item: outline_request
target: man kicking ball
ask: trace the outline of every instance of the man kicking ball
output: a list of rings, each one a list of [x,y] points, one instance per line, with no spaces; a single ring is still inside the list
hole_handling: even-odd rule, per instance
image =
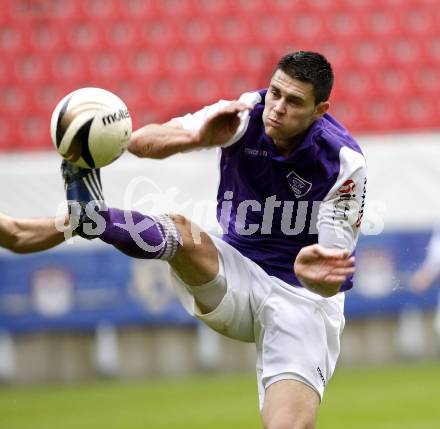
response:
[[[221,147],[217,216],[224,235],[219,238],[202,231],[183,216],[165,214],[157,217],[108,208],[101,202],[93,211],[83,209],[91,200],[102,200],[99,170],[82,170],[65,163],[63,169],[68,199],[76,204],[80,221],[77,233],[91,239],[97,236],[130,256],[168,261],[179,297],[186,310],[215,330],[231,338],[256,343],[258,388],[265,429],[315,428],[318,408],[326,386],[333,373],[340,350],[340,338],[344,325],[344,292],[351,288],[354,269],[353,254],[358,237],[365,196],[366,176],[365,160],[359,147],[347,131],[328,111],[333,78],[332,65],[319,53],[299,51],[282,57],[274,69],[268,89],[244,94],[238,101],[222,101],[161,125],[150,124],[133,133],[129,150],[139,157],[164,158],[174,154],[202,148]],[[98,216],[104,226],[98,234],[96,227]]]

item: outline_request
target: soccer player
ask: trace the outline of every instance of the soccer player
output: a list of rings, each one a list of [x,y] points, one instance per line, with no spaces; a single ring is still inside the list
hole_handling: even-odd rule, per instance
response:
[[[65,237],[63,232],[57,230],[54,218],[28,219],[19,219],[0,214],[0,246],[17,253],[31,253],[49,249],[63,242]]]
[[[435,227],[427,247],[425,259],[410,279],[410,288],[414,291],[419,293],[423,292],[431,287],[440,275],[440,224]]]
[[[133,133],[129,150],[138,157],[161,158],[195,149],[217,147],[221,149],[217,218],[223,230],[222,239],[208,234],[180,215],[149,216],[141,213],[104,208],[101,201],[97,212],[84,209],[92,199],[102,200],[99,170],[81,170],[64,162],[63,173],[67,188],[67,198],[81,204],[79,233],[89,238],[96,236],[134,257],[162,259],[168,261],[179,298],[187,311],[215,330],[231,338],[257,344],[257,376],[262,417],[266,429],[315,428],[318,409],[326,386],[334,371],[340,348],[340,338],[344,325],[344,292],[351,288],[354,269],[354,249],[358,237],[365,196],[366,174],[365,161],[360,149],[349,133],[328,111],[333,78],[332,66],[318,53],[300,51],[284,56],[275,67],[268,89],[247,93],[235,101],[220,101],[195,113],[174,119],[162,125],[150,124]]]
[[[432,235],[427,246],[425,258],[420,266],[411,277],[409,283],[410,289],[417,293],[422,293],[424,292],[433,286],[440,275],[440,224],[437,224],[433,231]],[[434,323],[435,330],[438,335],[440,335],[440,292],[437,301],[437,308]]]

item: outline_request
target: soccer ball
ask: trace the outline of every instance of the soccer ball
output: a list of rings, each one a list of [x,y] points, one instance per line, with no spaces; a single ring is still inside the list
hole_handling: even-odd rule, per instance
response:
[[[90,87],[79,89],[68,94],[58,103],[52,114],[50,127],[52,142],[61,156],[75,165],[84,168],[99,168],[109,164],[119,157],[125,150],[130,140],[132,129],[132,122],[127,108],[123,101],[113,93],[103,89]]]

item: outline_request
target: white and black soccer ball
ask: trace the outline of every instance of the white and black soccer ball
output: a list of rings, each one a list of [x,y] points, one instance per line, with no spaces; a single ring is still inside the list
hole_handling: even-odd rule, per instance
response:
[[[62,157],[79,167],[88,168],[100,168],[112,162],[122,154],[128,145],[132,131],[132,122],[127,108],[123,101],[113,93],[103,89],[90,87],[79,89],[70,93],[63,98],[54,109],[51,119],[51,138],[55,147]]]

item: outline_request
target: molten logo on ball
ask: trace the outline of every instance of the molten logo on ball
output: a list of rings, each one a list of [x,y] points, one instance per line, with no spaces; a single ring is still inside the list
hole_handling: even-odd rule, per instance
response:
[[[84,168],[100,168],[114,161],[124,152],[130,140],[132,129],[132,123],[127,107],[121,99],[111,92],[98,88],[81,88],[67,95],[60,101],[54,110],[51,120],[51,136],[53,144],[61,156],[77,166]]]
[[[124,109],[120,109],[119,111],[109,115],[103,117],[102,120],[104,126],[121,120],[124,119],[130,118],[129,114],[128,109],[122,110]]]

